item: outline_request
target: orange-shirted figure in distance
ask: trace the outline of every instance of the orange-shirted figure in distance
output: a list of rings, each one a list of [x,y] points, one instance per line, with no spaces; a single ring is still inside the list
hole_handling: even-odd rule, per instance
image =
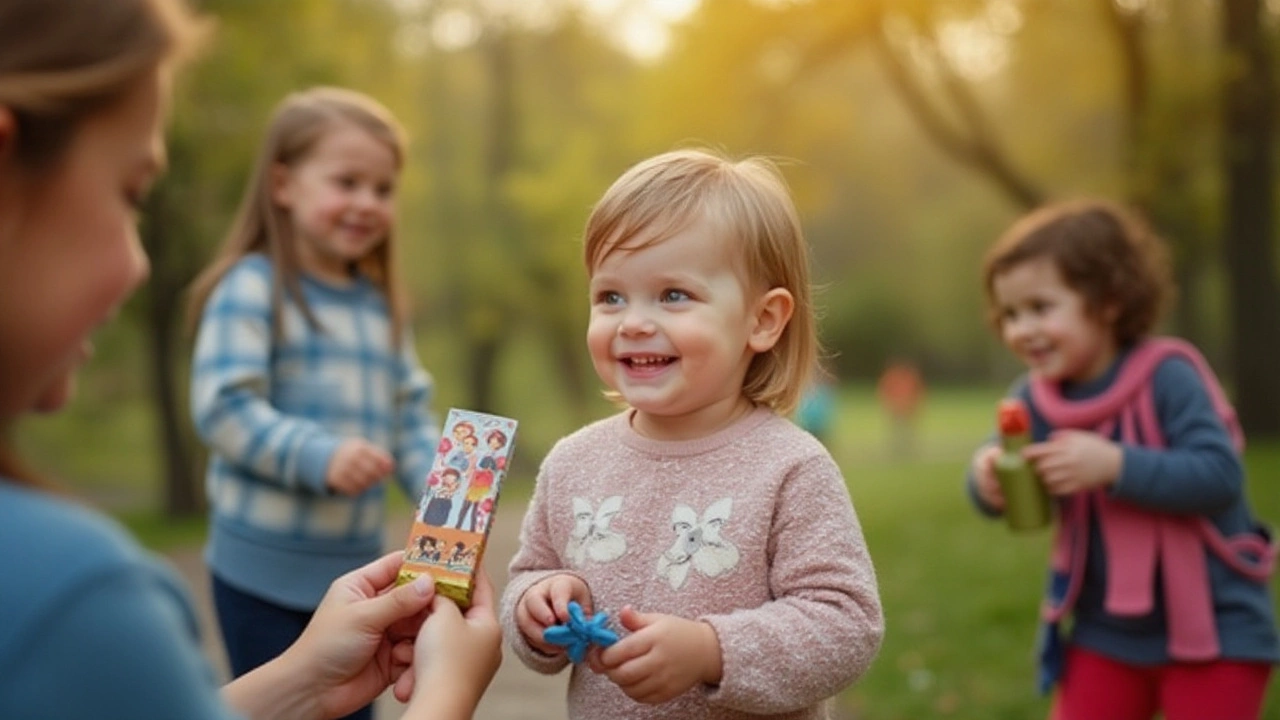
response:
[[[899,460],[908,457],[915,453],[915,424],[925,397],[925,388],[922,376],[915,364],[909,361],[894,361],[887,366],[877,383],[877,397],[888,418],[889,424],[889,444],[891,456]]]

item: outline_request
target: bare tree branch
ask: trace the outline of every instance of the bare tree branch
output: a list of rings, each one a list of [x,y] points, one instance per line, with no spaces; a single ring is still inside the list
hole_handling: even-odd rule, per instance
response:
[[[993,182],[1020,207],[1029,208],[1044,202],[1045,194],[1028,176],[1015,168],[1005,152],[994,139],[994,133],[971,89],[937,47],[936,39],[925,35],[926,47],[943,80],[947,98],[954,105],[963,127],[954,127],[930,98],[922,80],[913,72],[887,35],[883,21],[873,35],[875,46],[890,79],[924,130],[942,149],[960,162],[977,170]]]

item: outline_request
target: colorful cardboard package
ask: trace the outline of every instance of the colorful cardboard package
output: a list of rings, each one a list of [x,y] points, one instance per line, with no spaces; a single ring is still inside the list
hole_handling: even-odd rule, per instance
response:
[[[433,576],[438,592],[452,599],[464,608],[470,605],[476,573],[480,567],[493,516],[512,453],[517,422],[508,418],[456,408],[448,412],[440,442],[415,515],[397,584],[409,583],[424,572]]]

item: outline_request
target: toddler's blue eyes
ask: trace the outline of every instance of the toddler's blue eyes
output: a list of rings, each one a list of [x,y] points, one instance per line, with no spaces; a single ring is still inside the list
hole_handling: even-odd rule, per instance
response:
[[[603,291],[596,294],[594,300],[595,303],[605,305],[622,305],[626,304],[626,300],[621,293],[614,291]],[[666,303],[675,303],[687,301],[691,299],[691,295],[685,291],[679,290],[665,290],[658,297],[659,302]]]

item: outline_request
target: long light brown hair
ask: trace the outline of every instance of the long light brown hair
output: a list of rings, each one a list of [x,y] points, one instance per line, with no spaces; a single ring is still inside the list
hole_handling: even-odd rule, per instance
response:
[[[292,168],[307,159],[325,134],[343,126],[356,126],[387,146],[394,155],[397,171],[403,166],[404,148],[403,132],[392,114],[375,100],[359,92],[335,87],[316,87],[289,95],[277,105],[258,153],[252,173],[231,227],[211,264],[191,283],[187,323],[194,329],[212,292],[225,273],[247,253],[262,253],[271,260],[274,275],[272,303],[273,333],[281,332],[280,312],[286,296],[296,304],[312,327],[320,327],[300,288],[301,269],[289,214],[273,198],[273,175],[277,167]],[[356,264],[358,270],[384,292],[390,312],[393,342],[398,343],[406,320],[407,304],[395,271],[393,233]]]
[[[59,164],[80,127],[97,114],[110,109],[156,69],[170,65],[193,50],[205,29],[180,0],[5,0],[0,3],[0,106],[12,111],[18,124],[13,151],[0,168],[34,190]],[[24,469],[9,441],[14,418],[0,418],[0,475],[27,484],[45,484]],[[16,338],[0,340],[0,353]]]
[[[736,246],[748,286],[763,292],[776,287],[788,290],[794,299],[794,313],[772,350],[753,357],[744,380],[743,394],[753,402],[785,415],[795,408],[820,351],[810,283],[808,250],[799,219],[782,174],[773,161],[757,156],[734,161],[707,149],[681,149],[652,157],[631,167],[606,191],[589,216],[584,237],[584,262],[590,275],[610,253],[633,251],[667,240],[698,220],[708,219]]]

